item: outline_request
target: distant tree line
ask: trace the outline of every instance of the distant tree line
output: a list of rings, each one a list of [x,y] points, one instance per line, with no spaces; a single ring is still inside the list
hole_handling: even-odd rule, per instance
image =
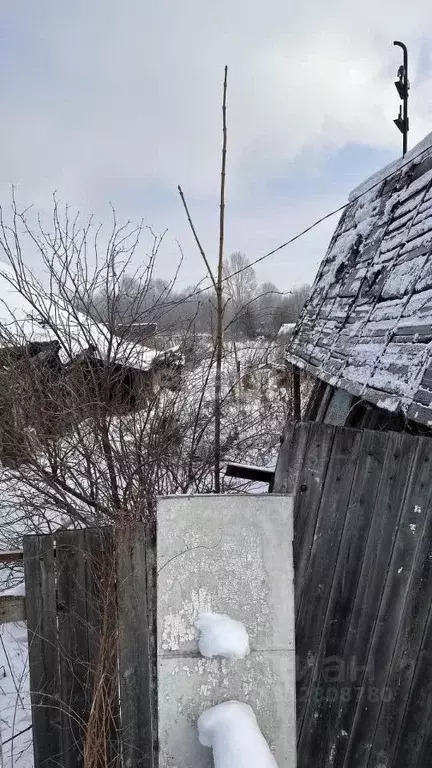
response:
[[[105,290],[95,293],[90,297],[86,297],[86,312],[90,311],[94,319],[112,325],[126,325],[131,322],[156,323],[160,334],[186,331],[198,333],[214,333],[215,298],[213,288],[204,291],[190,286],[180,290],[171,282],[152,276],[146,285],[131,275],[125,274],[121,278],[114,298]],[[243,337],[252,339],[258,336],[274,337],[283,323],[295,323],[311,290],[308,285],[302,285],[290,291],[282,291],[272,282],[258,283],[254,269],[243,252],[235,252],[228,257],[224,266],[224,285],[225,307],[224,314],[226,333],[235,338]]]

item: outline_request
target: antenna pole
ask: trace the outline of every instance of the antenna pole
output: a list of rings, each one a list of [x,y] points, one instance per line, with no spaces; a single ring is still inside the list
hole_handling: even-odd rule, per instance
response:
[[[394,41],[394,45],[400,47],[403,52],[403,64],[399,67],[398,74],[398,79],[395,83],[395,86],[402,101],[402,105],[399,110],[399,116],[393,121],[401,132],[403,137],[403,157],[406,154],[408,145],[409,118],[408,115],[408,92],[410,87],[408,77],[408,51],[406,45],[400,41]]]

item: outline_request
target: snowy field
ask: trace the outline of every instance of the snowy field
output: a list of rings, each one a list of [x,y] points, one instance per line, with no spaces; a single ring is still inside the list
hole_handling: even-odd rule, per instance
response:
[[[12,625],[0,624],[0,704],[1,732],[4,767],[29,768],[33,765],[33,754],[32,747],[30,705],[28,688],[27,647],[27,632],[25,623]]]

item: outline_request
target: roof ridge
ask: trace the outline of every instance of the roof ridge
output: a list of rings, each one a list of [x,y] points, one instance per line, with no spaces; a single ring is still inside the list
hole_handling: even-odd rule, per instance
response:
[[[352,190],[348,197],[350,203],[359,196],[364,194],[373,186],[377,185],[381,180],[383,181],[392,175],[405,168],[430,149],[432,155],[432,131],[413,147],[404,157],[400,157],[383,167]]]

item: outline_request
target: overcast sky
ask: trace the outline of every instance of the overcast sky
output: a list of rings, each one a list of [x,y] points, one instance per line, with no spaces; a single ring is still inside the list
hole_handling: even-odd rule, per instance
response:
[[[294,3],[283,0],[83,0],[0,0],[1,155],[0,202],[8,204],[11,184],[17,184],[19,201],[47,211],[52,192],[86,214],[93,212],[102,222],[109,219],[109,202],[113,202],[120,218],[142,219],[156,230],[170,230],[160,258],[159,274],[169,276],[178,258],[176,239],[181,242],[185,255],[182,283],[194,282],[204,270],[187,227],[176,187],[182,185],[204,244],[213,262],[216,258],[221,127],[220,104],[224,64],[229,66],[228,120],[227,251],[242,250],[252,259],[280,244],[319,216],[344,202],[351,188],[399,154],[402,140],[392,121],[400,104],[393,84],[402,53],[391,44],[395,38],[406,41],[411,54],[410,147],[432,129],[432,16],[428,0],[364,0],[358,3],[316,0]],[[337,220],[332,219],[305,238],[260,265],[258,278],[275,281],[281,289],[312,280]]]

